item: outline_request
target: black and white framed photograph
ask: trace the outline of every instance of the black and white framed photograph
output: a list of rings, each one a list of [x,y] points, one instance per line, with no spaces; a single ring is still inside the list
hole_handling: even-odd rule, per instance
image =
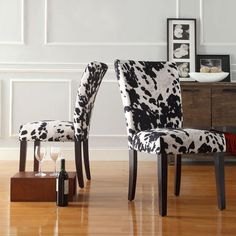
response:
[[[210,54],[212,55],[197,55],[196,60],[196,71],[199,72],[208,73],[227,72],[229,73],[229,75],[223,80],[220,82],[230,82],[230,57],[229,55],[214,55]]]
[[[190,55],[189,57],[190,53],[189,44],[187,43],[174,43],[173,46],[173,58],[176,59],[181,59],[186,58],[184,59],[189,59]]]
[[[178,68],[180,80],[188,81],[192,81],[189,76],[189,72],[196,72],[196,19],[174,18],[168,18],[167,21],[167,60],[172,61],[176,63]]]
[[[189,62],[176,62],[177,67],[179,74],[180,78],[188,78],[189,76],[189,69],[190,71],[189,66]]]
[[[188,24],[174,24],[173,27],[173,36],[175,40],[189,40],[189,32],[190,28]]]

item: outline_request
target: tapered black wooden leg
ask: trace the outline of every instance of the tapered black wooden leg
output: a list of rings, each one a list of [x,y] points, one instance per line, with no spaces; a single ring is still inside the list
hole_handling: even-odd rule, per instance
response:
[[[166,216],[167,212],[167,179],[168,171],[167,162],[168,164],[167,155],[165,154],[162,154],[158,155],[158,181],[159,199],[159,212],[161,216]]]
[[[83,152],[84,164],[85,168],[86,176],[88,180],[91,180],[90,168],[89,157],[88,141],[88,140],[87,138],[84,142],[83,140]]]
[[[136,184],[137,176],[137,151],[133,150],[130,150],[129,153],[129,183],[128,196],[128,200],[132,201],[135,197]]]
[[[224,154],[222,153],[216,153],[214,156],[215,170],[216,183],[217,195],[218,207],[221,211],[222,210],[226,208],[225,195],[225,184],[224,167]]]
[[[36,147],[37,146],[38,146],[40,151],[40,140],[39,142],[38,140],[34,142],[34,156],[33,154],[34,158],[34,171],[38,171],[39,169],[39,164],[38,160],[37,160],[35,155]]]
[[[19,171],[21,172],[25,171],[26,162],[27,146],[27,141],[20,141],[20,156]]]
[[[179,196],[180,192],[181,178],[181,155],[175,155],[175,183],[174,194],[177,196]]]
[[[81,142],[79,141],[75,141],[75,157],[76,169],[78,181],[80,188],[83,188],[84,186],[83,174],[82,165],[82,159],[81,146]]]

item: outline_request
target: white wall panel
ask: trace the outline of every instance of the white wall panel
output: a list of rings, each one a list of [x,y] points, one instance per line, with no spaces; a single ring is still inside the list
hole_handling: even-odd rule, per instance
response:
[[[24,0],[0,0],[0,45],[3,44],[22,44],[24,39]]]
[[[107,136],[108,135],[113,136],[117,136],[126,135],[125,122],[122,103],[121,102],[121,98],[119,89],[118,84],[116,80],[111,82],[107,81],[104,81],[101,86],[100,90],[98,94],[92,118],[91,133],[92,136],[101,135]]]
[[[236,45],[236,33],[234,29],[234,23],[236,20],[235,10],[236,4],[235,0],[229,0],[225,1],[219,0],[201,0],[201,6],[202,16],[201,14],[202,20],[202,43],[206,45],[220,45],[218,46]]]
[[[69,45],[78,44],[102,44],[106,45],[139,44],[143,44],[166,45],[166,35],[159,32],[165,32],[166,24],[166,18],[169,16],[175,16],[176,12],[176,0],[171,0],[167,1],[163,0],[147,0],[143,1],[131,0],[122,1],[110,0],[101,0],[97,1],[91,0],[84,1],[80,0],[70,0],[69,2],[66,0],[46,0],[46,5],[45,9],[46,13],[46,31],[46,42],[58,44],[65,44]],[[174,7],[169,7],[170,3]]]
[[[26,80],[16,79],[18,80],[11,80],[10,95],[11,102],[10,103],[10,136],[15,136],[18,132],[20,125],[29,122],[40,120],[48,120],[52,119],[65,120],[71,120],[71,80]]]
[[[2,82],[0,79],[0,138],[2,135],[2,128],[1,130],[2,126]]]
[[[73,110],[77,88],[84,68],[89,61],[100,60],[109,64],[109,70],[105,77],[98,94],[92,120],[90,144],[91,148],[116,149],[127,149],[127,144],[124,115],[118,86],[113,68],[113,59],[158,60],[166,60],[166,19],[175,17],[186,18],[197,18],[197,50],[199,54],[231,54],[232,79],[236,82],[236,34],[234,29],[236,0],[119,0],[7,0],[0,0],[0,59],[1,103],[1,137],[0,148],[14,148],[18,147],[17,139],[9,137],[9,129],[11,134],[17,133],[20,124],[28,121],[48,118],[53,119],[68,119]],[[39,93],[43,89],[43,96]],[[71,93],[69,88],[71,80]]]

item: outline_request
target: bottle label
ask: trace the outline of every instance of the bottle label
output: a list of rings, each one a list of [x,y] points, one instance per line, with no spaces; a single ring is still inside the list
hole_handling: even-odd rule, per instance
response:
[[[58,192],[58,185],[59,179],[57,177],[56,182],[56,192]]]
[[[69,183],[68,179],[64,181],[64,194],[67,195],[69,194]]]

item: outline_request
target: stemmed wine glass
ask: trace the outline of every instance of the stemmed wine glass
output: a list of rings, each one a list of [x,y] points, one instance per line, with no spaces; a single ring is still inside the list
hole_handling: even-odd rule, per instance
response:
[[[58,175],[57,170],[56,166],[57,167],[56,163],[59,156],[60,156],[61,152],[59,147],[51,147],[50,150],[50,156],[51,158],[54,162],[54,171],[51,175],[50,173],[50,176],[56,176]]]
[[[47,148],[43,147],[36,146],[35,151],[35,156],[39,163],[39,172],[34,175],[37,176],[41,177],[46,176],[46,174],[42,172],[41,167],[42,162],[43,160],[46,156],[46,149]]]

